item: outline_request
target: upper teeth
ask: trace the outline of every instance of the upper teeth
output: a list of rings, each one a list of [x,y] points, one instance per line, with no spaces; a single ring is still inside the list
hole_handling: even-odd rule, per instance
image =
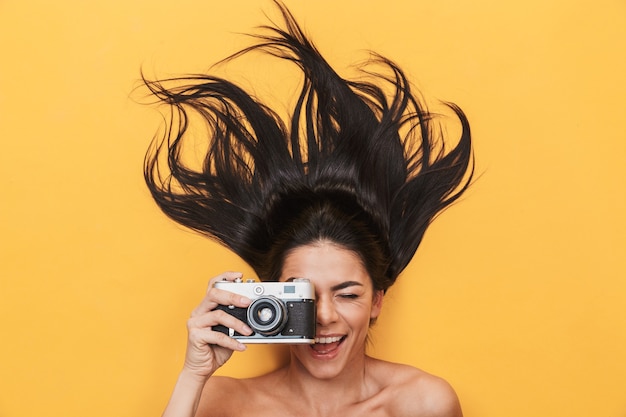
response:
[[[332,343],[340,341],[343,338],[341,337],[319,337],[315,338],[315,343],[320,344]]]

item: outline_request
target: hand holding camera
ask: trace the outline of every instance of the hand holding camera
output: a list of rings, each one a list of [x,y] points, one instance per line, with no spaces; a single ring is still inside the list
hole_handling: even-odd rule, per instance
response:
[[[211,279],[206,295],[200,304],[193,312],[187,324],[188,330],[188,343],[185,364],[185,369],[202,378],[206,378],[210,376],[229,359],[233,352],[246,350],[244,344],[257,343],[270,343],[307,344],[314,343],[316,318],[315,305],[315,291],[312,283],[305,279],[297,279],[287,282],[259,282],[252,280],[243,281],[241,273],[227,272]]]
[[[245,345],[223,333],[213,330],[214,327],[224,326],[230,328],[236,329],[237,333],[247,336],[253,332],[245,323],[233,316],[215,308],[221,305],[230,305],[240,308],[247,308],[252,301],[244,296],[214,287],[216,282],[231,282],[242,277],[242,273],[232,272],[227,272],[217,276],[211,280],[205,297],[192,313],[187,323],[188,333],[188,342],[184,369],[201,378],[207,378],[211,375],[228,360],[234,351],[245,351]]]

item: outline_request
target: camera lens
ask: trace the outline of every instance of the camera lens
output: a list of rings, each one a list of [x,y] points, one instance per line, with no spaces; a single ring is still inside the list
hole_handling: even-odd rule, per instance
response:
[[[253,330],[262,335],[267,336],[271,336],[277,334],[281,331],[287,320],[287,316],[284,304],[278,298],[271,296],[255,299],[248,308],[247,315],[248,323]]]
[[[257,312],[259,321],[263,323],[267,323],[267,322],[271,321],[275,314],[275,312],[270,308],[266,307],[264,308],[263,308]]]

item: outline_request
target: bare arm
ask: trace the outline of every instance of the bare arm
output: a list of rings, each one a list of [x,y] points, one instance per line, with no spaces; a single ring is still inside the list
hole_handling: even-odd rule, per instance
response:
[[[203,389],[207,381],[214,373],[220,367],[229,359],[234,351],[242,351],[246,349],[244,345],[222,333],[212,331],[212,327],[219,324],[235,329],[242,334],[251,334],[251,330],[244,323],[221,310],[213,310],[219,305],[234,305],[238,307],[248,307],[250,300],[239,295],[213,288],[215,282],[223,279],[232,280],[241,277],[240,273],[228,272],[218,276],[211,280],[206,295],[200,304],[193,312],[187,324],[188,330],[188,341],[184,367],[180,374],[168,404],[162,417],[194,417],[198,406]]]
[[[200,398],[206,379],[197,377],[197,375],[190,373],[183,369],[179,376],[167,406],[162,417],[190,417],[195,416]]]

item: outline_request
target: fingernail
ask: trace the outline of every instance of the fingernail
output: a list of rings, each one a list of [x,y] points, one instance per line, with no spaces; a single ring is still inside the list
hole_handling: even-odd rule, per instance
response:
[[[240,303],[243,304],[247,305],[251,302],[250,301],[247,297],[241,297],[240,299]]]
[[[238,350],[241,351],[245,351],[246,349],[246,345],[241,343],[239,343],[238,346]]]
[[[243,329],[244,334],[250,334],[252,333],[252,329],[246,325],[244,325],[242,331]]]

